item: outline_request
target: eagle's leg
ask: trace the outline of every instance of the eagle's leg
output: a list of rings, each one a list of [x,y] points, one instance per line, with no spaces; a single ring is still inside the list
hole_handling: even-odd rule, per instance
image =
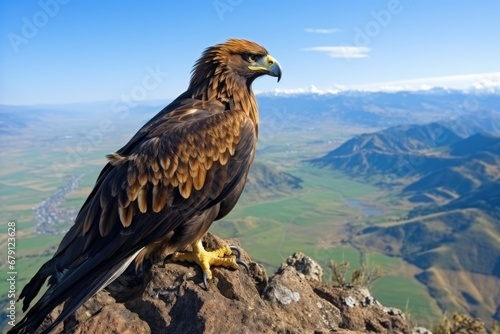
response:
[[[240,257],[239,249],[234,246],[227,246],[211,251],[207,251],[204,249],[201,239],[192,244],[192,252],[175,252],[170,259],[175,262],[177,261],[181,262],[185,261],[197,263],[201,268],[203,272],[203,279],[206,289],[208,289],[207,279],[212,279],[212,273],[210,269],[211,266],[222,266],[228,268],[238,269],[238,264],[244,265],[248,272],[248,267],[246,263],[240,260],[239,255]],[[234,253],[233,250],[237,253],[237,257],[225,257]]]

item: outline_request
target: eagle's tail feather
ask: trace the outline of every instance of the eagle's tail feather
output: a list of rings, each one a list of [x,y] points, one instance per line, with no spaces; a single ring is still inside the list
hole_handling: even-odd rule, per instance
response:
[[[39,334],[48,334],[56,327],[74,312],[87,300],[118,277],[134,259],[140,250],[117,264],[110,269],[99,269],[99,267],[93,267],[94,270],[89,270],[88,266],[90,266],[92,261],[86,262],[75,270],[65,272],[60,280],[51,285],[39,301],[29,310],[21,321],[8,332],[8,334],[25,333],[34,333],[37,328],[41,325],[47,315],[60,304],[64,303],[64,307],[62,311],[54,321]],[[34,297],[47,277],[42,275],[36,278],[37,274],[28,285],[25,295],[31,301]]]
[[[64,302],[65,304],[63,310],[50,326],[44,329],[43,334],[49,333],[69,316],[81,305],[89,298],[103,287],[102,281],[107,281],[107,277],[102,277],[100,280],[92,277],[87,277],[88,280],[82,280],[73,283],[79,287],[78,291],[66,289],[57,284],[49,288],[40,300],[32,307],[21,321],[8,332],[8,334],[21,333],[34,333],[37,328],[41,325],[47,315],[57,306]]]
[[[53,258],[44,264],[38,271],[26,286],[22,290],[18,300],[23,299],[23,311],[26,311],[29,307],[29,306],[32,301],[38,294],[41,288],[49,276],[52,276],[54,273]]]

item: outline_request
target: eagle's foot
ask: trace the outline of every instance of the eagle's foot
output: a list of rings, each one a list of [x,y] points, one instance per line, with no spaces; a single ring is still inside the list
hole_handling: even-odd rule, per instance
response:
[[[196,263],[200,266],[203,272],[203,281],[206,289],[208,290],[208,280],[212,279],[212,273],[210,269],[211,266],[222,266],[227,268],[238,269],[238,264],[244,265],[248,273],[249,269],[247,264],[240,259],[240,252],[238,248],[234,246],[227,246],[211,251],[206,251],[203,246],[201,240],[192,245],[193,251],[191,252],[175,252],[170,259],[175,262],[184,262],[184,261]],[[233,250],[237,253],[237,257],[225,257],[233,254]]]

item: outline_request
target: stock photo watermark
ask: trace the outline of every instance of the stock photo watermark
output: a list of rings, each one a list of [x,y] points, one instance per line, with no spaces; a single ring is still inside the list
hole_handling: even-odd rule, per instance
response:
[[[354,26],[354,33],[355,33],[353,41],[355,46],[368,46],[374,38],[380,35],[382,31],[390,25],[394,18],[403,12],[403,6],[402,1],[398,0],[390,0],[387,4],[386,8],[378,10],[371,10],[369,14],[371,15],[372,20],[367,21],[362,27],[358,26]]]
[[[70,0],[40,0],[38,3],[39,9],[30,16],[23,16],[21,19],[21,24],[20,29],[16,32],[11,31],[7,34],[7,38],[15,54],[18,54],[22,45],[26,45],[37,36],[42,29],[50,22],[50,20],[57,16],[62,6],[70,2]]]
[[[352,59],[367,58],[371,50],[370,45],[374,39],[378,37],[386,29],[390,26],[394,19],[402,13],[404,9],[403,2],[407,2],[412,0],[389,0],[385,8],[375,10],[371,10],[368,14],[370,15],[370,19],[363,24],[354,26],[353,30],[354,36],[351,43],[341,43],[340,45],[328,46],[318,46],[305,48],[302,50],[321,52],[328,54],[331,58],[343,58],[348,61]],[[323,32],[327,31],[331,33],[341,31],[337,29],[324,30],[326,29],[306,29],[306,32]]]
[[[376,38],[393,22],[394,18],[400,15],[403,11],[404,7],[401,0],[390,0],[387,4],[385,8],[377,10],[372,10],[369,12],[371,19],[362,25],[354,26],[354,34],[353,43],[350,45],[343,45],[339,47],[339,54],[347,60],[354,58],[366,58],[371,50],[369,46],[375,38]]]
[[[231,12],[244,1],[242,0],[214,0],[212,3],[214,8],[220,20],[223,21],[227,12]]]
[[[17,279],[16,260],[16,222],[10,220],[7,224],[7,247],[6,251],[7,257],[7,276],[6,280],[8,284],[7,291],[7,298],[8,302],[7,304],[6,311],[7,321],[10,326],[14,326],[16,319],[16,297],[17,293],[16,284]]]

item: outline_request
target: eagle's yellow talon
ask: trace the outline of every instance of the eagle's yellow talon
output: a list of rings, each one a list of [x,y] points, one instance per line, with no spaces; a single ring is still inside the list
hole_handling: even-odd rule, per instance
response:
[[[198,240],[193,246],[193,252],[175,252],[172,256],[171,260],[175,262],[184,262],[184,261],[196,263],[200,266],[203,272],[205,286],[207,287],[206,279],[212,279],[212,273],[210,269],[211,266],[222,266],[228,268],[238,269],[238,265],[235,257],[224,257],[232,254],[231,247],[227,246],[211,251],[206,251],[203,246],[201,240]]]

